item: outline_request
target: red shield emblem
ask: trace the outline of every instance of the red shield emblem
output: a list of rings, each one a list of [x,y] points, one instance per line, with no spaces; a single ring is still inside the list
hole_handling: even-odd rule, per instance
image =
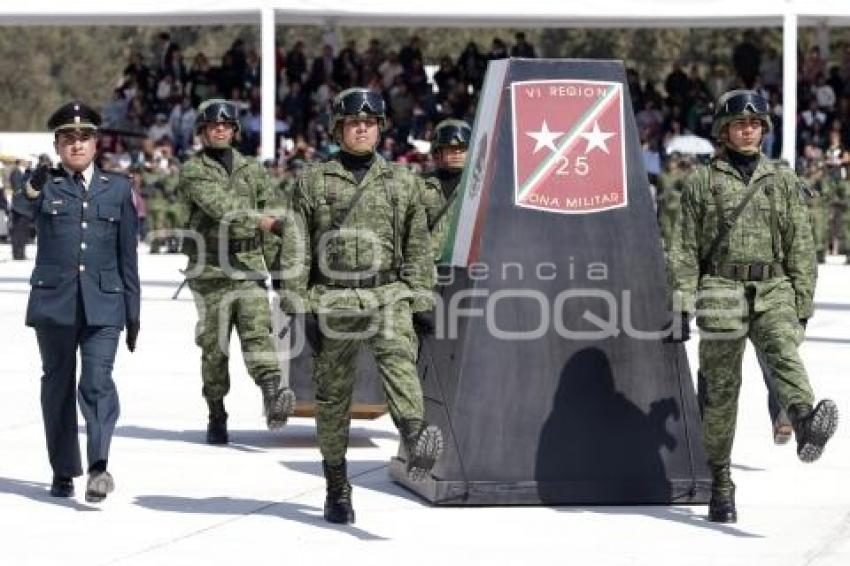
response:
[[[627,206],[622,83],[576,80],[541,80],[512,83],[514,168],[515,176],[515,205],[522,207],[567,214],[596,212]]]

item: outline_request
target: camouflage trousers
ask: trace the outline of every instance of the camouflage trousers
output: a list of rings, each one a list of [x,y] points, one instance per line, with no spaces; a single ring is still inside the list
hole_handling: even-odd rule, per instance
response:
[[[376,309],[373,316],[331,315],[324,317],[321,347],[314,360],[317,437],[323,459],[333,466],[345,459],[348,444],[351,406],[358,349],[362,344],[369,348],[375,358],[391,416],[396,426],[405,419],[422,419],[424,414],[423,395],[415,364],[418,343],[412,324],[412,316],[409,303],[402,300]],[[347,334],[361,334],[361,336],[333,336],[332,333]]]
[[[220,279],[195,279],[189,281],[198,315],[195,336],[196,343],[201,349],[202,396],[211,400],[222,399],[230,389],[229,363],[229,344],[232,331],[235,326],[240,341],[244,360],[249,374],[257,383],[280,372],[271,331],[272,327],[270,308],[266,291],[255,281]]]
[[[764,357],[764,361],[775,380],[775,392],[781,408],[787,411],[789,406],[797,404],[812,404],[814,399],[808,377],[797,349],[804,333],[792,305],[777,306],[765,312],[750,314],[747,320],[746,335],[736,338],[727,337],[701,338],[699,346],[699,364],[705,386],[704,397],[703,430],[706,454],[710,465],[727,465],[730,460],[737,419],[738,400],[742,378],[741,370],[744,351],[748,337]]]

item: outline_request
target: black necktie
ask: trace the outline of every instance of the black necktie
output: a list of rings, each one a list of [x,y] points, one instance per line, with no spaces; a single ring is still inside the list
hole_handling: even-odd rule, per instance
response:
[[[73,176],[73,179],[76,185],[84,192],[85,192],[85,187],[84,178],[81,172],[75,172]]]

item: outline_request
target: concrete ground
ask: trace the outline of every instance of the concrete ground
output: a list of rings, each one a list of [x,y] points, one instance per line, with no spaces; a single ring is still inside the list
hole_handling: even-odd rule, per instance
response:
[[[121,346],[114,371],[121,397],[122,413],[113,443],[110,467],[118,488],[102,505],[89,505],[83,500],[84,478],[76,480],[77,498],[62,500],[47,496],[50,478],[39,408],[40,363],[34,333],[23,325],[32,261],[11,262],[8,244],[0,247],[0,565],[59,565],[376,564],[461,564],[700,565],[845,566],[850,563],[850,423],[844,422],[819,463],[808,465],[798,462],[792,446],[776,447],[772,444],[762,381],[752,350],[746,354],[738,431],[733,457],[740,521],[735,525],[715,525],[704,520],[705,507],[535,507],[433,508],[389,480],[386,464],[397,448],[398,437],[388,417],[355,423],[349,455],[357,519],[353,526],[333,526],[322,521],[324,486],[312,419],[294,419],[283,431],[267,432],[261,414],[261,397],[242,366],[238,348],[233,348],[231,395],[227,397],[232,443],[224,448],[204,444],[206,408],[200,396],[199,354],[193,342],[194,309],[187,289],[176,302],[170,298],[179,281],[183,257],[140,253],[143,286],[142,327],[135,355]],[[839,256],[820,269],[816,312],[801,350],[818,397],[831,397],[850,416],[850,269]],[[687,344],[694,368],[697,339]]]

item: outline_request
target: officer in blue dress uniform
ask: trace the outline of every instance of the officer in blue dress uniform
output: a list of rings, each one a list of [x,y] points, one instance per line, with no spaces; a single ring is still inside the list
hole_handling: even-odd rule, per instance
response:
[[[78,434],[76,398],[86,422],[88,477],[85,500],[99,503],[115,486],[107,467],[111,439],[119,413],[118,395],[111,374],[121,331],[126,327],[126,346],[134,351],[139,330],[140,290],[137,262],[137,218],[129,181],[126,176],[102,171],[94,166],[98,127],[102,119],[95,110],[80,102],[70,102],[60,107],[48,120],[48,128],[54,131],[54,146],[62,163],[56,168],[39,167],[25,181],[23,189],[13,196],[14,208],[34,219],[37,229],[37,252],[25,322],[35,329],[42,362],[41,402],[49,459],[54,475],[50,494],[61,498],[74,496],[73,478],[83,474]],[[77,350],[82,361],[78,388],[76,377]]]

